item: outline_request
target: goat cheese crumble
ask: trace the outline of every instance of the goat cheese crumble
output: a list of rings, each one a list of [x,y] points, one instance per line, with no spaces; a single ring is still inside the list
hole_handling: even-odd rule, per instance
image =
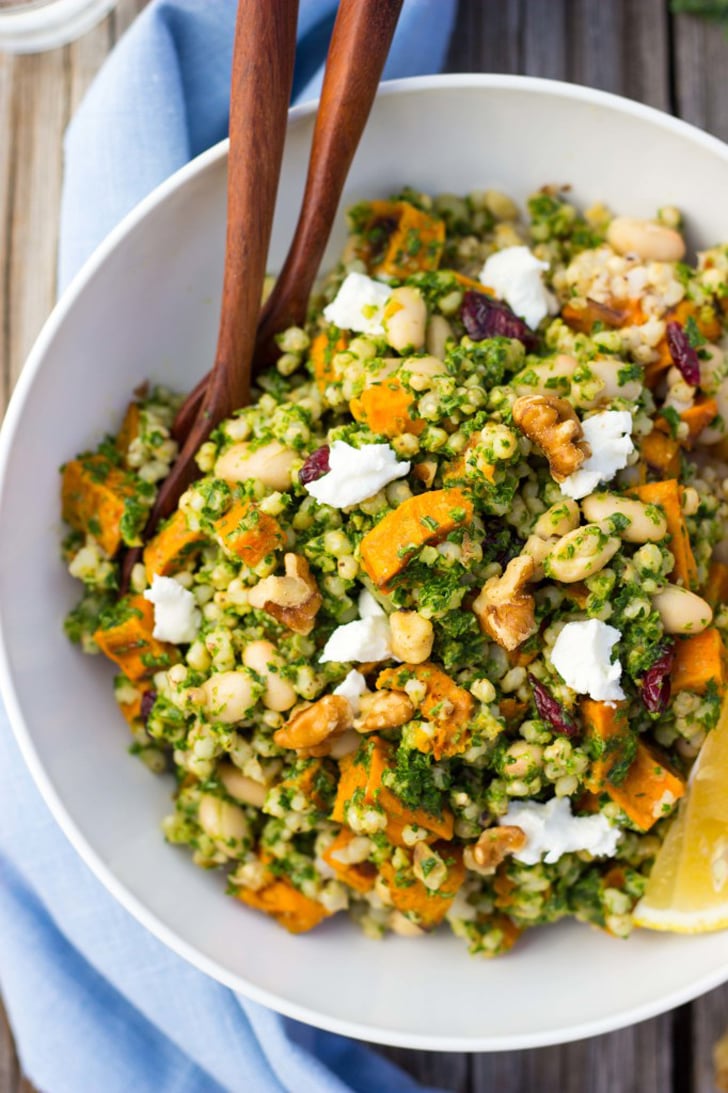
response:
[[[376,336],[385,334],[382,320],[385,305],[392,291],[390,286],[357,272],[352,272],[344,279],[335,298],[323,311],[325,319],[339,328]]]
[[[333,694],[345,697],[349,702],[356,717],[360,713],[361,696],[368,691],[367,683],[365,677],[355,669],[352,669],[342,682],[334,689]]]
[[[542,858],[548,865],[557,862],[562,855],[570,852],[585,851],[596,857],[614,855],[621,833],[620,829],[612,826],[605,816],[600,813],[582,817],[572,815],[570,798],[553,798],[549,802],[524,801],[511,803],[507,813],[499,821],[499,825],[516,825],[526,834],[526,844],[512,855],[515,859],[527,865],[537,864]]]
[[[358,449],[341,440],[331,443],[329,457],[329,472],[321,477],[306,484],[305,488],[318,502],[340,509],[347,508],[371,497],[389,483],[408,474],[411,466],[410,462],[399,462],[392,448],[386,443],[365,445]]]
[[[543,283],[543,273],[549,269],[548,263],[541,261],[525,246],[511,246],[496,252],[488,257],[479,275],[480,281],[495,292],[496,296],[506,302],[515,314],[522,318],[531,329],[535,329],[547,315],[555,313],[558,309],[555,299]]]
[[[590,444],[591,454],[579,469],[559,483],[561,492],[572,499],[578,500],[592,493],[600,483],[610,481],[618,471],[627,466],[628,457],[635,448],[631,437],[633,422],[629,411],[605,411],[586,418],[582,423],[583,439]]]
[[[620,631],[596,618],[585,621],[568,622],[561,630],[551,650],[551,662],[568,687],[580,694],[585,694],[597,701],[614,701],[624,699],[625,695],[620,684],[622,669],[619,659],[612,661],[611,656],[614,645],[621,639]]]
[[[201,622],[201,614],[193,594],[173,578],[154,574],[151,587],[144,592],[144,598],[154,605],[154,622],[153,637],[158,640],[171,642],[177,644],[193,642]]]
[[[391,635],[387,615],[371,594],[365,588],[359,596],[358,607],[360,618],[337,628],[330,636],[319,658],[320,663],[331,662],[341,663],[379,661],[391,658]]]

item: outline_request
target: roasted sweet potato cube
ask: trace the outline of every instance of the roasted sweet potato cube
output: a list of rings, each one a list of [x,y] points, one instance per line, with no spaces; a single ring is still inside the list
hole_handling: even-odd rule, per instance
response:
[[[154,575],[167,576],[182,569],[189,557],[205,538],[201,531],[194,531],[189,528],[185,514],[178,509],[146,545],[143,556],[147,580],[151,584]]]
[[[435,842],[432,847],[447,864],[448,868],[447,876],[438,890],[432,891],[410,874],[403,875],[393,867],[392,862],[384,862],[380,867],[380,872],[387,886],[394,907],[426,929],[434,927],[443,920],[465,877],[465,869],[460,848],[448,842]]]
[[[384,590],[393,578],[406,567],[408,561],[428,542],[439,541],[456,528],[471,523],[474,505],[458,487],[429,492],[409,498],[388,514],[364,536],[360,545],[360,554],[363,567],[373,582]]]
[[[291,933],[296,934],[309,931],[330,914],[321,904],[305,896],[286,878],[276,878],[256,892],[250,889],[241,888],[236,891],[236,897],[252,908],[262,911],[274,918],[277,922]]]
[[[647,469],[669,478],[673,478],[680,474],[680,446],[679,442],[658,429],[654,428],[649,434],[641,438],[638,443],[641,459]]]
[[[672,690],[673,694],[686,690],[703,695],[712,683],[721,693],[725,688],[727,680],[726,650],[720,632],[712,626],[700,633],[679,639],[675,648],[675,658],[671,675]]]
[[[224,516],[215,521],[214,525],[218,540],[225,550],[241,559],[247,566],[254,567],[275,550],[285,545],[285,537],[275,518],[262,512],[251,502],[244,500],[235,501]]]
[[[383,274],[399,280],[420,271],[438,269],[445,241],[445,222],[428,214],[406,201],[375,200],[359,206],[357,210],[361,224],[361,242],[358,252],[372,274]]]
[[[154,613],[152,605],[142,596],[133,595],[120,602],[117,611],[117,622],[106,628],[99,628],[94,635],[94,639],[103,653],[117,664],[125,675],[134,682],[145,679],[176,662],[180,656],[173,645],[155,639],[152,633],[154,626]]]
[[[81,457],[66,464],[63,470],[62,487],[62,517],[71,527],[86,534],[91,534],[109,556],[113,556],[122,543],[122,523],[128,499],[135,494],[134,482],[127,473],[117,467],[104,454],[96,454]]]
[[[408,414],[414,402],[414,396],[403,386],[399,380],[393,377],[365,388],[359,397],[352,399],[350,405],[351,413],[356,420],[367,425],[374,433],[389,437],[394,437],[406,432],[419,436],[426,424],[425,419],[413,420]]]
[[[686,523],[682,510],[682,488],[676,479],[668,479],[664,481],[648,483],[636,487],[628,492],[643,502],[660,506],[665,514],[670,541],[669,548],[675,559],[675,565],[671,575],[676,580],[681,581],[685,588],[690,589],[694,587],[697,581],[697,567],[690,542]]]
[[[376,866],[368,861],[352,863],[340,860],[340,856],[356,835],[347,828],[342,828],[329,846],[324,852],[322,857],[337,874],[337,878],[358,892],[363,893],[370,891],[374,887],[377,871]]]
[[[634,824],[644,831],[648,830],[659,820],[672,811],[673,806],[685,793],[685,781],[660,758],[656,750],[643,742],[639,742],[634,759],[623,781],[618,785],[608,785],[607,790],[611,798],[625,813]]]
[[[635,741],[627,719],[627,705],[618,703],[613,705],[586,699],[580,707],[588,741],[600,745],[600,753],[592,762],[585,785],[588,790],[597,794],[606,792],[639,829],[647,830],[671,810],[672,806],[685,793],[685,783],[679,775],[671,770],[659,756],[656,750],[641,740]]]
[[[468,727],[472,717],[474,702],[470,693],[456,684],[454,680],[435,664],[424,662],[417,665],[405,665],[383,671],[377,679],[377,688],[403,691],[408,680],[415,679],[426,686],[425,698],[417,705],[418,715],[422,717],[426,724],[417,734],[416,745],[419,750],[432,753],[436,760],[458,754],[468,746]]]
[[[398,843],[404,826],[409,824],[421,827],[444,839],[452,838],[455,818],[447,808],[438,816],[421,808],[408,808],[382,781],[384,773],[394,765],[392,744],[373,734],[365,740],[355,754],[344,757],[340,762],[341,774],[331,818],[339,823],[346,824],[346,814],[350,802],[379,805],[385,812],[391,824],[391,841]],[[390,836],[389,825],[386,834]]]
[[[300,793],[316,809],[320,811],[327,811],[327,801],[333,796],[334,784],[334,776],[332,772],[322,759],[307,759],[298,761],[295,771],[287,776],[280,784],[280,788]]]
[[[703,596],[714,610],[723,603],[728,602],[728,565],[714,560],[710,565],[706,585],[703,591]]]
[[[116,437],[115,444],[126,466],[128,467],[128,450],[131,443],[140,435],[141,419],[141,407],[138,402],[134,401],[129,404],[119,432]]]
[[[337,353],[342,352],[347,348],[348,341],[343,335],[339,335],[335,341],[329,337],[328,333],[324,331],[314,337],[310,350],[310,358],[315,381],[320,391],[323,392],[329,384],[340,378],[336,373],[333,364],[333,358]]]

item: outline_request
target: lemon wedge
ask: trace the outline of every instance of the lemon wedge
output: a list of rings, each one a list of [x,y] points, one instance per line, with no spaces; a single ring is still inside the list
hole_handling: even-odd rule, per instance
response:
[[[636,925],[650,929],[684,933],[701,933],[728,927],[728,701],[725,701],[717,726],[708,734],[692,773],[687,793],[659,851],[643,897],[634,910],[633,919]]]

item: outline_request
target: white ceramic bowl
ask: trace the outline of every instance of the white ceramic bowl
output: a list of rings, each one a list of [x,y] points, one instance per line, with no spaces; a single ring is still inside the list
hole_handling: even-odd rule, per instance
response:
[[[290,937],[271,921],[223,895],[223,878],[194,868],[185,851],[164,844],[158,825],[170,806],[171,781],[155,778],[126,753],[129,735],[113,703],[110,665],[83,656],[63,638],[62,618],[79,593],[59,562],[58,465],[117,426],[131,389],[147,377],[188,389],[211,362],[217,324],[225,210],[225,145],[221,145],[184,168],[134,211],[98,250],[51,315],[25,367],[5,422],[0,451],[0,614],[2,687],[15,732],[40,789],[75,848],[115,896],[164,942],[212,976],[255,1000],[316,1025],[384,1043],[441,1050],[501,1050],[548,1044],[603,1032],[667,1010],[728,978],[728,932],[690,939],[639,932],[627,943],[574,923],[531,932],[507,957],[489,963],[469,957],[463,943],[446,933],[419,942],[392,937],[379,944],[368,940],[343,916],[306,936]],[[620,212],[646,216],[668,202],[684,209],[691,241],[705,245],[728,238],[728,148],[705,134],[636,103],[564,84],[500,76],[450,76],[397,82],[382,89],[350,176],[344,201],[389,194],[408,182],[433,193],[494,186],[522,199],[543,183],[569,183],[579,204],[603,199]],[[299,206],[314,107],[292,111],[270,266],[280,262]],[[340,224],[329,252],[334,257],[344,237]]]

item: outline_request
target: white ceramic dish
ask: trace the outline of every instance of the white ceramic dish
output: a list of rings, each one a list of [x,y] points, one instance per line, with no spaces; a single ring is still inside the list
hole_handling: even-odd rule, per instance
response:
[[[169,807],[171,782],[157,779],[126,753],[128,733],[114,706],[109,665],[81,655],[62,635],[62,618],[79,591],[59,564],[58,465],[117,424],[132,387],[148,377],[188,389],[208,365],[214,348],[223,250],[225,148],[222,144],[183,169],[133,212],[100,248],[58,304],[32,351],[9,409],[0,444],[0,672],[2,689],[17,737],[37,783],[69,839],[113,895],[164,942],[210,975],[250,997],[312,1024],[384,1043],[439,1050],[500,1050],[542,1045],[600,1033],[657,1014],[728,979],[728,932],[693,939],[640,933],[624,943],[574,923],[532,932],[509,956],[491,963],[471,958],[461,942],[445,933],[420,942],[393,937],[379,944],[366,940],[346,918],[326,924],[307,937],[290,937],[268,919],[223,896],[223,879],[193,867],[186,853],[163,843],[158,824]],[[699,131],[635,103],[564,84],[500,76],[452,76],[396,82],[383,88],[349,179],[345,201],[387,194],[408,182],[433,192],[496,186],[521,199],[543,182],[571,183],[577,202],[604,199],[620,212],[651,216],[658,204],[673,203],[685,210],[691,240],[703,244],[728,239],[728,147]],[[292,111],[270,266],[280,261],[298,210],[314,107]],[[341,225],[329,253],[333,258],[343,240]]]

